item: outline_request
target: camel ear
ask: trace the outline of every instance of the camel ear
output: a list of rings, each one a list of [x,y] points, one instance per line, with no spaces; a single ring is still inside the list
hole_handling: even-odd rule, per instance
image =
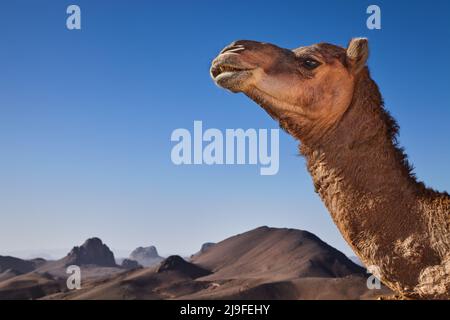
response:
[[[361,71],[364,67],[368,58],[369,54],[368,39],[366,38],[355,38],[350,41],[347,50],[347,56],[350,62],[353,73],[357,73]]]

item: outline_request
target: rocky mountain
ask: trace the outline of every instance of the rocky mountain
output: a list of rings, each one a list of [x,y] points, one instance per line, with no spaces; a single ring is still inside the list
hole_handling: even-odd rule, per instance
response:
[[[184,275],[188,277],[193,279],[197,278],[211,274],[211,272],[207,270],[196,265],[186,261],[180,256],[175,255],[169,257],[163,261],[162,261],[157,270],[157,273],[170,272],[176,272]]]
[[[48,273],[31,272],[2,280],[0,280],[0,300],[25,300],[36,299],[63,291],[65,287],[65,282],[57,280]]]
[[[121,267],[125,269],[133,269],[142,268],[142,267],[137,261],[129,259],[124,259],[121,263]]]
[[[115,260],[114,255],[107,245],[103,244],[102,240],[98,238],[91,238],[86,240],[83,245],[74,247],[69,253],[66,258],[64,258],[66,266],[72,265],[76,265],[80,266],[85,265],[93,265],[107,267],[117,267]]]
[[[198,252],[190,256],[190,258],[191,260],[207,251],[207,250],[215,245],[216,244],[211,242],[207,242],[203,244]]]
[[[158,265],[113,275],[107,279],[92,282],[76,292],[70,292],[53,295],[51,299],[373,299],[379,296],[392,294],[385,286],[380,290],[369,290],[366,285],[366,271],[352,262],[343,254],[307,231],[262,227],[226,239],[212,246],[188,262],[178,256],[170,256]]]
[[[78,265],[82,270],[82,279],[83,283],[88,283],[91,281],[104,279],[125,271],[127,270],[115,264],[114,255],[108,247],[98,238],[92,238],[87,240],[80,246],[74,247],[64,258],[54,261],[49,261],[39,258],[31,260],[26,260],[10,257],[0,257],[0,299],[37,299],[66,291],[67,267],[71,265]]]
[[[75,246],[64,258],[54,261],[50,261],[39,266],[34,272],[41,273],[47,273],[57,279],[67,279],[67,266],[76,265],[80,267],[82,271],[83,280],[102,279],[124,271],[124,268],[116,264],[113,253],[106,244],[105,244],[98,238],[90,238],[84,242],[81,246]]]
[[[22,274],[27,273],[35,269],[37,265],[38,264],[34,261],[25,260],[13,257],[7,256],[0,256],[0,273],[2,273],[8,271],[17,272],[15,273]]]
[[[161,257],[160,257],[155,246],[151,246],[147,247],[140,247],[136,248],[130,255],[128,259],[137,261],[141,266],[147,267],[158,264],[159,263],[165,259]]]
[[[206,252],[209,248],[213,247],[216,243],[208,242],[206,243],[204,243],[201,247],[200,251],[199,252],[200,254]]]
[[[47,262],[43,259],[25,260],[9,256],[0,256],[0,282],[22,275],[29,273],[35,270],[42,265]]]
[[[280,280],[311,277],[332,278],[339,278],[351,275],[365,275],[365,270],[348,259],[344,254],[327,244],[310,232],[292,229],[281,229],[262,227],[227,239],[215,245],[191,261],[214,272],[214,277],[267,277],[271,279],[275,277]],[[239,270],[238,275],[235,270]]]

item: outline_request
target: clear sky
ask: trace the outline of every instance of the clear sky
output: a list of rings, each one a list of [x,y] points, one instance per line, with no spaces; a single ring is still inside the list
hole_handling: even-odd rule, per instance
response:
[[[229,236],[263,225],[309,230],[347,254],[352,255],[315,192],[303,159],[297,155],[297,143],[285,133],[280,134],[280,170],[276,176],[260,176],[256,166],[174,166],[170,157],[172,131],[177,128],[192,128],[194,120],[202,120],[206,128],[278,128],[277,124],[244,95],[233,95],[216,87],[209,77],[209,64],[222,47],[235,39],[250,39],[271,42],[288,49],[323,41],[345,46],[351,37],[364,36],[369,37],[371,52],[369,64],[374,78],[380,86],[387,106],[401,126],[400,143],[405,146],[419,178],[437,189],[450,191],[450,128],[450,1],[228,1],[210,0],[175,1],[75,0],[41,1],[4,0],[0,5],[0,254],[13,251],[69,248],[92,236],[100,236],[111,248],[128,249],[146,245],[156,245],[161,252],[187,254],[197,251],[203,242],[221,240]],[[82,9],[82,31],[67,31],[65,23],[67,5],[77,3]],[[366,7],[377,3],[382,9],[382,30],[366,29]]]

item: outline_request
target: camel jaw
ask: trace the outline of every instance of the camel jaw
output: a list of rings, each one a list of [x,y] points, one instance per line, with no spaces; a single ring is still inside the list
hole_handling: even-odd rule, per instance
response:
[[[212,63],[210,71],[210,75],[216,84],[221,87],[229,90],[233,92],[239,92],[243,91],[244,86],[247,81],[252,77],[255,67],[250,65],[246,63],[241,60],[238,54],[234,53],[225,53],[218,56]]]

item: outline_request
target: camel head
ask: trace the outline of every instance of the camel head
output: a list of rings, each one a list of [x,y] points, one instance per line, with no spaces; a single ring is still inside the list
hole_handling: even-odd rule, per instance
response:
[[[215,82],[220,86],[233,92],[242,92],[259,104],[273,117],[279,120],[295,120],[296,124],[303,124],[299,130],[322,131],[333,124],[345,111],[351,103],[355,86],[358,76],[364,68],[368,55],[368,39],[358,38],[351,40],[347,48],[324,43],[317,44],[292,50],[281,48],[272,44],[243,40],[237,41],[224,48],[212,63],[210,73]]]

